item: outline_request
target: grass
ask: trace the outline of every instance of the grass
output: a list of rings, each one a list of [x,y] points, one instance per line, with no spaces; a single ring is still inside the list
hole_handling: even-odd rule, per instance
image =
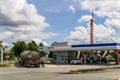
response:
[[[0,67],[3,68],[12,68],[13,66],[6,64],[0,64]]]
[[[0,67],[9,66],[6,64],[0,64]]]

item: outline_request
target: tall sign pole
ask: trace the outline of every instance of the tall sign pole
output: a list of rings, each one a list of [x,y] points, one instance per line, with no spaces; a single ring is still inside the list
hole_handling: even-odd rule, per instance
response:
[[[94,15],[93,10],[92,8],[92,19],[90,19],[90,44],[93,44],[94,40],[93,42],[94,39],[93,38],[93,21],[94,23],[93,19]]]

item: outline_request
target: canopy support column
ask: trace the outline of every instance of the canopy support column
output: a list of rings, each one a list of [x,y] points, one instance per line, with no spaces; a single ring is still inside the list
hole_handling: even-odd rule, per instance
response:
[[[86,55],[83,51],[82,54],[82,64],[86,64]]]
[[[80,57],[80,50],[78,50],[77,55],[77,59],[81,58]]]
[[[120,50],[116,49],[116,64],[117,66],[119,64],[118,59],[118,55],[119,51]]]

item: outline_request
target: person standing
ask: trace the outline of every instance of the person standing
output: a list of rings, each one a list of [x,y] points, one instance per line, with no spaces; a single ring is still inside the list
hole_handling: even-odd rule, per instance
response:
[[[44,62],[45,61],[41,61],[42,68],[43,67],[45,67]]]

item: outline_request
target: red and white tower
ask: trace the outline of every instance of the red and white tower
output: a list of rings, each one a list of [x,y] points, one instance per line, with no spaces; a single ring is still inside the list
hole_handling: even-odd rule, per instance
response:
[[[90,19],[90,44],[93,44],[94,43],[93,39],[94,41],[93,36],[94,36],[93,33],[93,21],[94,23],[93,19],[94,15],[93,10],[92,8],[92,19]]]

